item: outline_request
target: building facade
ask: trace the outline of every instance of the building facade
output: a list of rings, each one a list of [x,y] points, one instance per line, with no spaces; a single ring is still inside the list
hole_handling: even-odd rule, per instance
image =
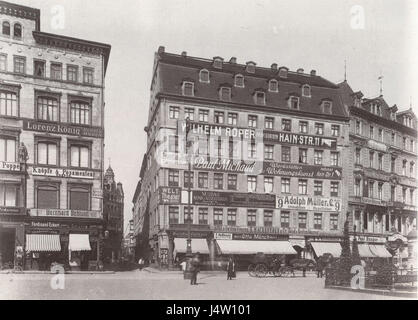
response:
[[[100,261],[103,217],[103,163],[104,141],[104,80],[110,52],[109,45],[42,32],[40,28],[40,10],[0,1],[0,229],[2,262],[14,262],[17,252],[24,252],[24,267],[30,269],[46,269],[53,262],[60,262],[78,268],[87,268],[90,261]]]
[[[103,212],[105,236],[103,259],[106,263],[118,261],[121,259],[123,240],[124,203],[124,193],[122,183],[116,183],[113,169],[109,166],[104,175],[104,197]]]
[[[362,92],[353,92],[348,82],[340,84],[343,99],[347,104],[350,114],[350,156],[353,172],[349,180],[349,206],[351,230],[355,228],[359,240],[362,244],[360,249],[365,257],[372,258],[377,255],[374,251],[375,246],[385,244],[395,258],[401,264],[408,262],[408,241],[407,237],[416,227],[417,208],[416,203],[417,173],[416,169],[417,155],[416,145],[417,137],[417,120],[412,108],[401,113],[396,105],[390,107],[381,95],[372,99],[364,98]]]
[[[343,187],[348,181],[349,115],[341,99],[338,86],[316,74],[316,70],[306,73],[301,69],[294,72],[274,64],[269,68],[257,67],[255,63],[238,64],[235,57],[226,62],[221,58],[205,59],[167,53],[161,46],[155,56],[148,124],[145,130],[147,134],[147,151],[142,164],[139,192],[134,200],[134,222],[136,235],[147,233],[152,259],[160,265],[169,267],[184,256],[190,229],[192,251],[200,253],[213,266],[220,259],[231,254],[243,259],[258,252],[282,255],[287,258],[302,257],[311,258],[322,255],[323,250],[332,251],[337,249],[346,217],[348,194]],[[189,164],[191,171],[189,183]]]

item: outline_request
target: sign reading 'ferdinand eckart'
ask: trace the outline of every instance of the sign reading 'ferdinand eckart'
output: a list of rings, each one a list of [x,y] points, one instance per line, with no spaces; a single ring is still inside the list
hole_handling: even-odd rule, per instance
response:
[[[32,131],[48,133],[69,135],[78,136],[98,138],[103,138],[104,134],[103,129],[99,127],[84,127],[78,126],[62,123],[49,123],[37,121],[29,120],[23,120],[23,129],[27,131]]]

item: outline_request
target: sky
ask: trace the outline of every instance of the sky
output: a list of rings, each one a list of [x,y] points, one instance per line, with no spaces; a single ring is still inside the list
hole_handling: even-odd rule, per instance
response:
[[[255,61],[258,66],[268,67],[274,62],[291,70],[302,68],[307,72],[315,68],[318,75],[337,83],[344,80],[344,66],[346,61],[347,79],[354,91],[361,90],[366,97],[377,97],[380,92],[379,76],[383,74],[383,95],[390,107],[395,104],[402,110],[412,107],[418,110],[418,58],[418,1],[411,0],[235,0],[69,0],[16,0],[12,2],[41,9],[41,31],[111,44],[112,50],[106,77],[105,166],[109,166],[109,158],[117,180],[123,183],[125,194],[125,228],[132,215],[132,200],[138,180],[143,155],[146,150],[146,135],[143,129],[147,124],[151,80],[154,55],[159,46],[165,46],[167,52],[180,54],[183,50],[192,56],[208,58],[220,56],[227,60],[234,55],[240,63]]]

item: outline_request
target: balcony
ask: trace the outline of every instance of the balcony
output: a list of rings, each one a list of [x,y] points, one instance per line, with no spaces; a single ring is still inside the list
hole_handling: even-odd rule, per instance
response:
[[[29,209],[29,215],[33,217],[42,217],[65,218],[88,219],[103,219],[102,211],[88,211],[80,210],[58,209]]]

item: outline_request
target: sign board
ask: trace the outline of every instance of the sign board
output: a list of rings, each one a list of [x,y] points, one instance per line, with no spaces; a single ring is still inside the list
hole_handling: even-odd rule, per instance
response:
[[[56,134],[61,135],[68,135],[85,137],[102,138],[104,137],[104,132],[102,128],[98,127],[84,127],[67,124],[61,123],[50,123],[25,119],[23,122],[23,130],[28,131],[32,131],[39,132]]]
[[[171,205],[180,204],[181,202],[181,189],[178,187],[160,187],[159,190],[159,203],[162,204],[167,204]]]
[[[61,217],[70,218],[74,218],[95,219],[101,219],[102,215],[101,211],[89,211],[77,210],[57,209],[30,209],[30,216],[41,217],[54,217],[63,218]]]
[[[261,138],[263,134],[261,130],[233,127],[225,125],[213,124],[205,124],[201,123],[191,122],[190,125],[191,126],[189,134],[193,135],[214,136],[231,138],[244,139],[254,139],[258,137]],[[179,134],[186,134],[186,121],[178,121],[179,125],[178,128]]]
[[[25,210],[24,208],[14,207],[6,207],[0,206],[0,215],[3,214],[16,214],[23,215],[25,214]]]
[[[212,206],[233,207],[240,207],[263,208],[276,208],[276,199],[275,195],[270,194],[242,193],[220,192],[212,191],[192,191],[192,203],[196,205],[208,205]]]
[[[336,150],[337,146],[337,140],[333,138],[324,138],[326,137],[308,135],[289,133],[291,132],[281,132],[267,131],[265,130],[263,135],[264,139],[264,142],[274,143],[288,145],[295,145],[311,147],[316,147],[325,148],[329,149]]]
[[[32,167],[30,171],[30,173],[34,176],[46,176],[50,177],[69,178],[90,179],[94,179],[94,173],[93,171],[83,170],[72,169],[62,168],[40,167]]]
[[[242,160],[219,159],[215,159],[208,161],[208,159],[200,156],[193,159],[193,166],[194,170],[205,170],[221,172],[241,173],[252,174],[259,174],[261,171],[262,163],[254,161],[250,162],[240,161]]]
[[[339,212],[341,209],[341,200],[337,198],[324,198],[304,196],[277,196],[277,209],[293,209],[313,211],[318,211]]]
[[[92,190],[92,198],[102,199],[103,197],[103,191],[104,190],[95,188],[93,189]]]
[[[310,178],[323,179],[342,180],[342,168],[336,167],[331,167],[317,166],[298,164],[283,163],[273,162],[264,162],[263,169],[263,174],[266,175],[282,176],[287,177]]]
[[[207,238],[210,232],[208,231],[191,231],[191,238]],[[181,231],[173,230],[175,231],[171,231],[171,235],[176,238],[188,238],[188,231]]]
[[[237,234],[233,234],[233,240],[246,240],[265,241],[272,241],[283,240],[287,240],[283,235],[273,234],[265,234],[247,233],[235,233]]]
[[[217,240],[232,240],[233,238],[233,234],[231,233],[215,232],[214,235],[214,239]]]
[[[20,163],[14,162],[10,162],[0,161],[0,171],[18,172],[21,171],[21,167]]]
[[[386,238],[382,237],[377,237],[360,235],[356,235],[356,238],[358,242],[375,243],[384,243],[386,242]],[[354,240],[354,236],[350,236],[350,241],[352,241]]]

